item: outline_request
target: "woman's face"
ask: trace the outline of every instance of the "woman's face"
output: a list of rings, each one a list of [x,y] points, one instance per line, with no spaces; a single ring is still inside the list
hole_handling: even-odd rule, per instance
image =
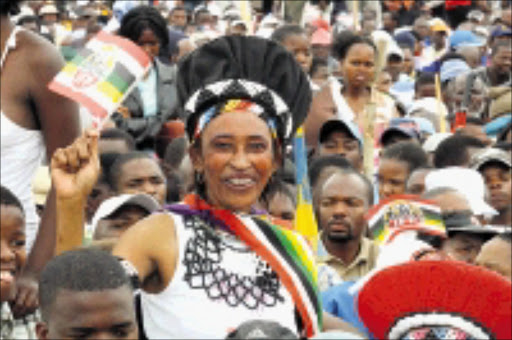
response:
[[[200,149],[192,147],[191,154],[195,171],[203,174],[206,185],[206,197],[209,203],[215,207],[237,211],[248,212],[253,204],[257,202],[272,174],[277,168],[277,158],[273,150],[272,140],[270,130],[266,123],[254,114],[243,111],[236,111],[221,114],[212,120],[202,132]]]
[[[350,47],[345,58],[341,64],[341,70],[345,82],[350,86],[361,88],[362,87],[368,87],[373,80],[375,75],[375,52],[373,48],[367,44],[363,43],[357,43]]]
[[[158,38],[153,31],[149,29],[143,30],[136,43],[149,55],[152,60],[159,55],[160,46],[160,42]]]

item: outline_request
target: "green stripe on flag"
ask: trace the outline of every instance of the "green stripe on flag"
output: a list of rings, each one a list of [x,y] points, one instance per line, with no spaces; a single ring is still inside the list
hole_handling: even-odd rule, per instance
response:
[[[134,75],[122,64],[118,62],[115,66],[111,74],[107,77],[106,81],[110,83],[120,92],[124,94],[130,86],[136,79]]]

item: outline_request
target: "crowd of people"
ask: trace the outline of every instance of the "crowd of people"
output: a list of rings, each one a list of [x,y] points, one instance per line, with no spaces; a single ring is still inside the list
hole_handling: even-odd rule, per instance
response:
[[[292,1],[4,0],[0,1],[1,85],[1,162],[0,231],[1,339],[385,339],[512,339],[512,2],[508,0],[331,0]],[[48,83],[101,31],[130,40],[148,55],[152,65],[110,116],[99,123],[89,109],[48,89]],[[319,236],[301,235],[297,225],[305,216],[302,206],[308,198],[312,207],[312,228]]]

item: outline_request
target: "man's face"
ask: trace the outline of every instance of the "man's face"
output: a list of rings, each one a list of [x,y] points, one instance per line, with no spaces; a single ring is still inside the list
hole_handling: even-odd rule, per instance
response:
[[[368,19],[363,21],[361,31],[362,29],[362,35],[366,36],[370,36],[372,32],[376,30],[376,21],[372,19]]]
[[[321,155],[340,155],[344,157],[352,164],[355,169],[360,169],[362,162],[362,154],[360,148],[359,142],[352,136],[345,131],[337,130],[329,134],[325,140],[320,146],[319,153]]]
[[[485,85],[478,77],[474,82],[470,92],[469,102],[467,104],[468,116],[473,117],[480,117],[485,108],[485,98],[486,92]],[[452,84],[450,84],[449,89],[453,91],[450,96],[451,101],[447,103],[450,113],[455,113],[462,108],[467,76],[465,75],[459,75],[453,80],[451,80]]]
[[[386,13],[382,14],[383,29],[390,32],[394,30],[396,25],[395,21],[393,21],[392,16],[390,13]]]
[[[364,216],[369,207],[367,188],[365,184],[357,175],[351,174],[334,173],[324,184],[319,199],[319,206],[317,210],[319,222],[326,238],[331,242],[340,243],[360,239],[366,224]]]
[[[121,207],[111,215],[99,221],[95,227],[94,240],[111,239],[117,239],[130,227],[149,214],[144,208],[136,205],[127,205]]]
[[[293,202],[291,198],[287,195],[281,192],[277,192],[270,200],[268,206],[268,211],[270,215],[280,219],[286,220],[293,221],[295,217],[295,207]]]
[[[166,196],[166,185],[165,178],[161,169],[155,160],[147,158],[141,158],[128,161],[122,166],[122,170],[118,179],[117,194],[131,194],[144,193],[154,197],[160,204],[164,204]]]
[[[454,259],[458,261],[462,261],[470,264],[474,263],[477,256],[483,243],[483,239],[477,235],[470,233],[462,232],[458,232],[451,236],[443,242],[442,250],[448,254]]]
[[[442,31],[438,31],[434,32],[431,38],[432,38],[432,42],[436,48],[438,50],[439,50],[445,47],[446,43],[446,32]]]
[[[133,293],[129,287],[122,286],[115,289],[107,289],[99,291],[87,291],[79,292],[63,289],[59,290],[49,313],[47,322],[37,324],[38,339],[138,339],[138,330],[136,322],[133,300]]]
[[[407,74],[411,74],[414,70],[414,56],[412,50],[409,48],[402,48],[403,54],[403,64],[402,62],[403,68],[403,72]]]
[[[409,176],[409,167],[407,163],[399,160],[391,159],[382,159],[378,170],[379,196],[381,200],[384,199],[391,197],[389,196],[404,194],[406,189],[406,183]]]
[[[512,280],[512,245],[504,240],[497,237],[494,238],[485,243],[481,248],[480,252],[476,258],[475,263],[480,266],[484,267],[501,275],[509,280]]]
[[[186,26],[187,22],[187,14],[185,10],[176,10],[172,12],[169,16],[169,22],[171,26],[176,27],[184,28]]]
[[[511,168],[508,167],[499,163],[491,163],[483,167],[480,171],[484,179],[488,192],[487,201],[492,207],[499,211],[507,210],[511,208],[512,200]]]
[[[512,49],[502,46],[496,53],[491,60],[491,64],[493,68],[497,71],[498,75],[504,76],[508,76],[510,77],[512,61]]]

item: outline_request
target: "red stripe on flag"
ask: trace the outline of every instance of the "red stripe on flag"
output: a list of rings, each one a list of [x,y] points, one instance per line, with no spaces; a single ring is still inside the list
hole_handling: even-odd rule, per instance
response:
[[[151,61],[148,55],[138,46],[129,40],[116,36],[110,34],[103,31],[101,31],[94,38],[100,41],[109,44],[114,44],[118,46],[124,50],[136,59],[139,63],[144,68],[148,67]]]
[[[52,81],[48,86],[49,89],[63,96],[70,98],[75,101],[83,105],[90,111],[92,115],[101,118],[99,119],[107,118],[108,114],[107,110],[98,104],[89,97],[79,92],[73,91],[71,87],[65,86],[60,83],[56,81]]]

